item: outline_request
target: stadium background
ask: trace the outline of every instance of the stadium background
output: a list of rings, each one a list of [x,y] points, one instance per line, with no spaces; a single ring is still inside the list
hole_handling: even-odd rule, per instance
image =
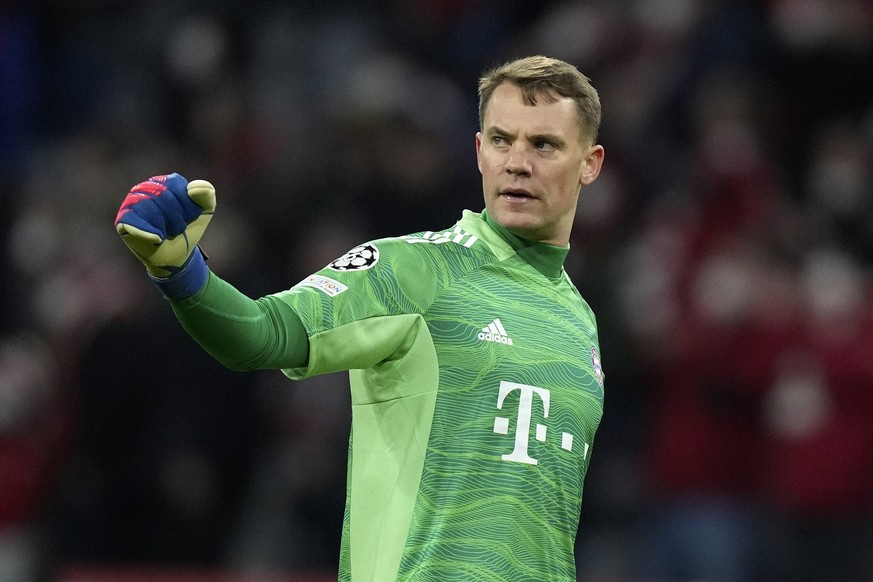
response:
[[[13,581],[146,580],[321,580],[334,578],[343,499],[348,410],[345,376],[339,374],[292,385],[276,373],[238,374],[223,370],[195,349],[111,229],[112,219],[127,188],[149,175],[175,170],[216,183],[220,210],[203,242],[215,270],[253,296],[286,288],[364,239],[450,225],[462,207],[481,208],[474,150],[477,75],[487,66],[523,54],[544,53],[574,62],[593,79],[603,99],[606,164],[598,183],[584,191],[567,269],[599,317],[608,397],[586,487],[578,546],[580,580],[873,580],[873,294],[873,6],[865,0],[663,0],[498,2],[486,0],[407,0],[307,2],[40,0],[0,3],[0,579]]]

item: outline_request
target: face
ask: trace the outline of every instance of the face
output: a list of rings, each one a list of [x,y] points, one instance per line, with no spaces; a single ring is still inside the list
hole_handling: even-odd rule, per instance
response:
[[[486,108],[482,131],[476,134],[477,162],[482,175],[485,204],[490,215],[504,228],[525,239],[562,246],[568,244],[580,189],[594,181],[599,173],[603,158],[603,148],[583,141],[575,104],[571,99],[562,97],[553,102],[545,98],[539,98],[535,106],[524,104],[521,89],[511,83],[503,83],[494,91]]]

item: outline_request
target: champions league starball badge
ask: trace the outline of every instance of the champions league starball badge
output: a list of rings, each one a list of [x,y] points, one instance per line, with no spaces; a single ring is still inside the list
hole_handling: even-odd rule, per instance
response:
[[[339,258],[330,263],[328,266],[331,270],[342,272],[362,270],[368,269],[377,263],[379,259],[379,252],[376,246],[369,244],[364,244],[355,247]]]

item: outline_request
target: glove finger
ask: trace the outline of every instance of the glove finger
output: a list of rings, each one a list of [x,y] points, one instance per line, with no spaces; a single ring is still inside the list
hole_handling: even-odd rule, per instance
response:
[[[163,239],[161,235],[150,230],[141,229],[134,224],[127,222],[118,222],[116,225],[116,229],[119,235],[132,237],[132,238],[141,240],[145,244],[152,245],[152,246],[160,244]]]
[[[116,217],[117,224],[123,217],[134,209],[137,205],[150,199],[162,192],[166,188],[161,184],[155,182],[155,177],[140,183],[131,188],[122,202]]]
[[[187,180],[176,174],[170,174],[166,180],[167,194],[154,200],[162,210],[166,223],[167,238],[171,238],[179,235],[186,231],[190,224],[196,220],[204,213],[213,214],[215,206],[215,194],[214,187],[208,182],[204,180],[197,180],[189,184]]]
[[[117,220],[117,224],[127,224],[141,231],[152,233],[162,240],[179,234],[184,231],[187,224],[184,219],[182,210],[179,203],[172,194],[165,190],[159,196],[145,196],[138,198],[136,202],[128,207],[124,213]]]
[[[159,239],[166,238],[166,222],[154,204],[152,195],[140,189],[139,184],[127,195],[120,208],[115,221],[116,228],[121,235],[123,225],[128,225],[140,231],[150,233]]]
[[[145,232],[129,225],[119,224],[117,228],[125,245],[137,256],[143,261],[150,262],[155,253],[163,246],[161,240],[155,235],[151,233]]]
[[[203,213],[210,214],[214,212],[216,205],[216,195],[214,186],[209,182],[205,180],[192,180],[187,187],[187,194],[190,199],[201,208]]]
[[[180,195],[176,191],[168,189],[168,192],[163,196],[154,199],[159,213],[164,222],[164,226],[168,239],[182,234],[186,229],[189,223],[197,217],[200,213],[200,208],[193,204],[187,197],[186,193]]]
[[[166,186],[173,198],[178,204],[178,208],[174,207],[173,208],[187,225],[199,216],[203,212],[203,208],[191,199],[189,196],[191,186],[187,180],[176,172],[166,176]],[[205,182],[203,180],[194,182]],[[174,222],[177,217],[173,217]]]
[[[178,173],[172,173],[167,175],[154,177],[151,179],[158,181],[165,187],[164,192],[154,198],[165,224],[164,228],[167,238],[178,236],[184,232],[188,224],[200,214],[201,210],[188,199],[187,192],[188,181]]]
[[[167,183],[178,191],[180,187],[184,191],[187,181],[178,174],[154,176],[136,185],[129,191],[122,204],[116,217],[116,228],[119,224],[126,223],[141,231],[152,233],[162,239],[173,234],[168,224],[167,215],[179,210],[173,208],[172,201],[172,195],[167,195],[168,189]]]
[[[187,198],[187,180],[175,173],[165,176],[155,176],[135,187],[128,196],[133,200],[126,208],[126,213],[118,220],[132,225],[140,230],[155,233],[163,239],[171,238],[182,234],[190,221],[194,220],[202,210]]]

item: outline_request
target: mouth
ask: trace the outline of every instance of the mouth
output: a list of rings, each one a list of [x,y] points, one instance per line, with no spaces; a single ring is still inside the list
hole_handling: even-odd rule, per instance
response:
[[[504,189],[499,192],[499,197],[504,198],[508,200],[515,200],[536,199],[536,197],[530,192],[526,190],[522,189]]]

